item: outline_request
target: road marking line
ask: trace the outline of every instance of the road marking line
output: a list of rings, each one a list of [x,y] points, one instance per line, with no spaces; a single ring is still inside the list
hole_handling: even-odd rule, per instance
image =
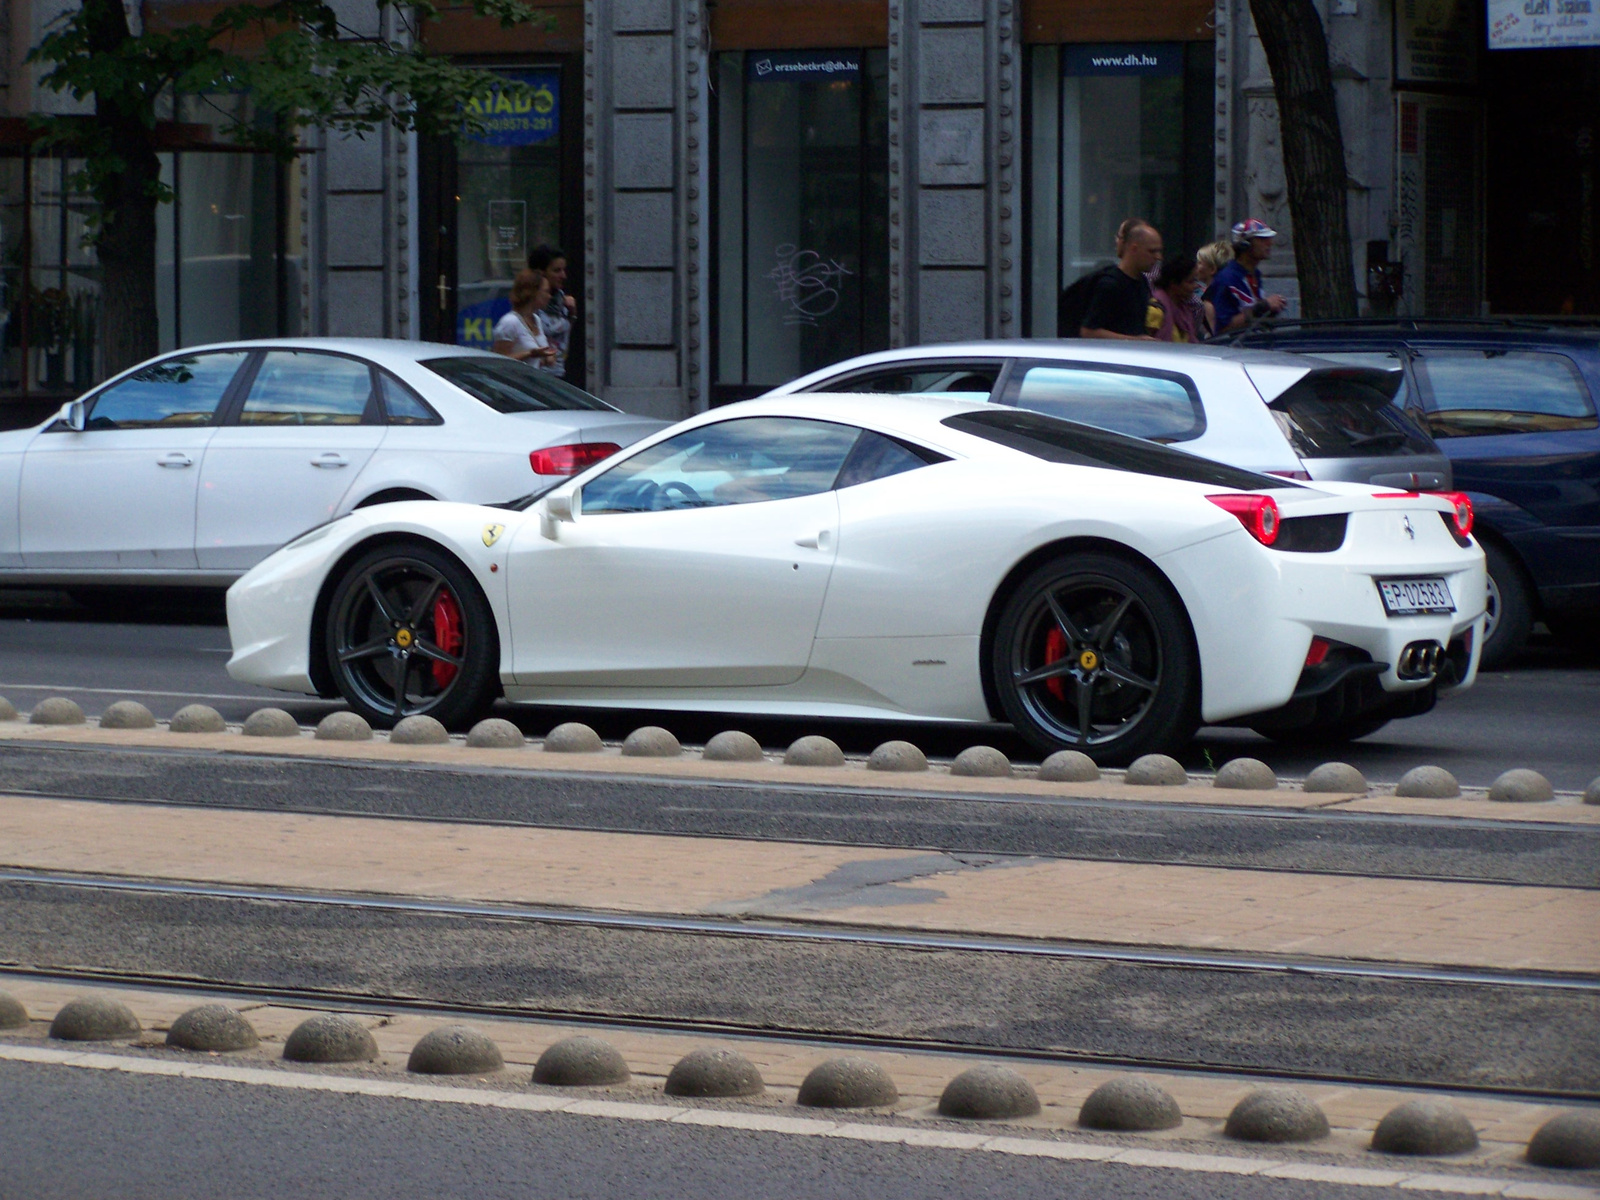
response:
[[[639,1120],[795,1136],[821,1136],[870,1143],[887,1143],[938,1149],[979,1150],[1045,1158],[1098,1161],[1126,1166],[1187,1172],[1256,1175],[1370,1187],[1397,1187],[1459,1195],[1497,1195],[1525,1200],[1600,1200],[1600,1189],[1472,1176],[1368,1170],[1312,1163],[1144,1149],[1122,1149],[1086,1143],[832,1121],[809,1118],[588,1099],[572,1100],[535,1093],[513,1093],[477,1088],[299,1073],[295,1071],[167,1061],[152,1058],[0,1043],[0,1060],[154,1076],[177,1077],[297,1090],[629,1120]]]
[[[203,693],[190,691],[172,691],[149,689],[106,688],[72,685],[55,685],[0,682],[0,688],[9,691],[44,691],[56,694],[79,693],[93,695],[157,696],[205,700],[213,699],[257,702],[266,705],[274,701],[296,704],[345,705],[343,699],[333,700],[298,694],[282,695],[270,692],[253,695]]]

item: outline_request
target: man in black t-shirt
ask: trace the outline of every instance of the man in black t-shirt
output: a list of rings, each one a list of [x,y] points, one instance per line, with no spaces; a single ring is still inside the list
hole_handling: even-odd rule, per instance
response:
[[[1164,246],[1159,232],[1149,225],[1140,225],[1130,231],[1124,240],[1116,269],[1103,272],[1090,295],[1079,333],[1084,338],[1152,340],[1146,322],[1151,293],[1145,274],[1161,261]]]

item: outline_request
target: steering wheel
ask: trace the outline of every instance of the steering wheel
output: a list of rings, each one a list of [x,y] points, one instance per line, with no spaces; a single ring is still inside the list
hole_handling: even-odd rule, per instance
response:
[[[678,480],[672,480],[660,486],[657,498],[666,501],[665,507],[677,508],[691,506],[704,506],[704,500],[692,487]],[[676,501],[671,497],[682,497]]]

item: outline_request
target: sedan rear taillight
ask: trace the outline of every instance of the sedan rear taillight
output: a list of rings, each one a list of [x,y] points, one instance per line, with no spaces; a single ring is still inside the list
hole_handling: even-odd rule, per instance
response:
[[[1280,527],[1280,513],[1274,498],[1266,495],[1238,493],[1209,495],[1205,497],[1212,503],[1236,516],[1248,532],[1261,544],[1271,546],[1277,539]]]
[[[560,445],[534,451],[530,455],[530,463],[534,473],[549,476],[571,476],[609,457],[621,448],[616,444],[602,442]]]
[[[1468,495],[1461,492],[1438,492],[1433,494],[1444,499],[1452,505],[1452,512],[1444,514],[1459,542],[1470,536],[1474,525],[1474,513],[1472,503]]]

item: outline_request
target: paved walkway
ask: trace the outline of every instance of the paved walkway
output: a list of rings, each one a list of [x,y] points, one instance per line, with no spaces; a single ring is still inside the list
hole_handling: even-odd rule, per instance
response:
[[[941,854],[740,840],[604,833],[0,796],[0,865],[43,870],[641,913],[755,915],[850,925],[1064,940],[1508,969],[1600,972],[1600,892],[1179,866],[1025,859],[987,860],[968,865]]]

